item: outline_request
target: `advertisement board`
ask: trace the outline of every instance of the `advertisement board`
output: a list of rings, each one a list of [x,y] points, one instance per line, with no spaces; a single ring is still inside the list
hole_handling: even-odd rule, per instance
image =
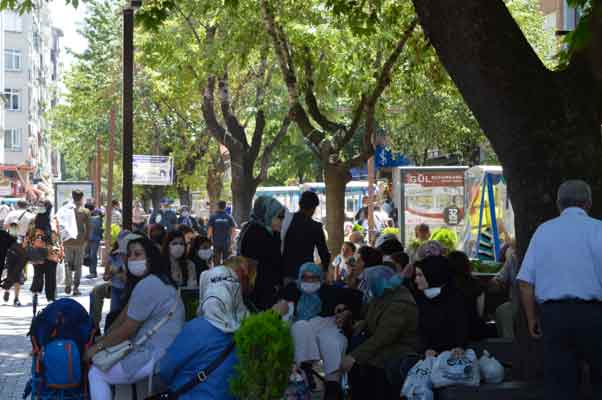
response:
[[[133,155],[133,183],[137,185],[151,185],[162,186],[171,185],[173,182],[173,158],[168,156],[146,155]]]
[[[81,190],[84,194],[84,202],[88,199],[94,199],[95,192],[94,189],[94,183],[89,181],[59,181],[54,183],[55,191],[55,210],[57,210],[65,204],[72,200],[72,191],[77,190]]]
[[[415,226],[424,223],[429,225],[431,232],[440,227],[446,227],[455,231],[460,236],[463,231],[464,219],[464,174],[466,167],[426,167],[422,168],[401,168],[401,174],[397,175],[401,181],[401,190],[397,193],[401,196],[400,207],[404,211],[400,217],[402,229],[402,237],[406,243],[410,243],[415,237]]]

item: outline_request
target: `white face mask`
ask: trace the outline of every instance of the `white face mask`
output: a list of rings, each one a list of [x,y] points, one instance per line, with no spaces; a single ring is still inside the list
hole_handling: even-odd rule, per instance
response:
[[[312,294],[316,292],[320,289],[322,283],[316,282],[311,283],[307,282],[301,282],[300,286],[300,290],[305,293],[310,294]]]
[[[435,298],[440,295],[442,288],[440,287],[435,287],[431,288],[428,288],[424,290],[424,294],[427,298],[431,299]]]
[[[128,261],[128,268],[131,274],[137,277],[143,277],[146,272],[146,260],[131,260],[133,261]]]
[[[180,244],[174,244],[170,245],[170,255],[174,258],[178,259],[182,257],[184,255],[185,251],[185,246]]]
[[[210,259],[213,255],[213,249],[211,248],[207,248],[209,249],[199,249],[197,253],[197,254],[201,259],[206,261]]]

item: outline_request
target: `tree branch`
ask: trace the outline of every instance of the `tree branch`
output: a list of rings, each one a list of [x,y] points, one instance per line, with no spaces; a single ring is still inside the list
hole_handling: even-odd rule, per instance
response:
[[[331,121],[321,113],[314,93],[313,66],[311,58],[311,54],[309,48],[305,46],[304,51],[305,56],[304,60],[305,76],[305,100],[310,116],[326,131],[334,133],[345,129],[345,126]]]
[[[259,184],[266,179],[268,174],[268,170],[274,148],[278,146],[282,141],[286,135],[291,122],[288,114],[284,119],[278,132],[276,136],[272,142],[264,148],[263,153],[261,159],[261,163],[259,175],[255,179],[257,184]]]
[[[203,48],[203,43],[194,23],[192,20],[191,15],[186,15],[183,11],[179,6],[177,1],[174,1],[173,4],[177,12],[183,17],[192,33],[196,41],[200,48]],[[215,34],[216,27],[212,26],[206,28],[208,34]]]
[[[265,115],[263,110],[257,110],[255,117],[255,129],[253,134],[252,143],[250,150],[251,159],[255,160],[259,153],[261,146],[264,132],[266,124]]]
[[[236,117],[232,114],[230,106],[228,76],[227,67],[226,70],[220,79],[218,84],[219,90],[220,102],[222,114],[228,130],[235,139],[242,144],[246,150],[249,146],[246,137],[245,130]]]
[[[207,85],[204,90],[203,95],[202,110],[203,116],[207,124],[208,130],[212,136],[227,148],[230,152],[234,152],[238,146],[243,146],[243,144],[239,142],[226,131],[219,123],[215,115],[214,94],[216,82],[216,78],[214,76],[210,76],[207,80]]]

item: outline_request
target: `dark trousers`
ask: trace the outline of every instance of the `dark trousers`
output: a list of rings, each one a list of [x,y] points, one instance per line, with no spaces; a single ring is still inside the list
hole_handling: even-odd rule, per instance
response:
[[[98,252],[100,245],[100,241],[88,241],[86,252],[86,257],[90,273],[91,274],[96,275],[97,273],[98,256]]]
[[[56,275],[57,263],[52,261],[47,260],[42,264],[34,264],[34,275],[32,285],[30,290],[35,293],[41,293],[43,288],[45,290],[46,299],[50,301],[55,299],[56,289]]]
[[[218,246],[214,245],[214,265],[218,266],[223,264],[223,263],[230,255],[230,247],[228,243],[227,245],[223,246]]]
[[[396,394],[392,386],[388,381],[385,370],[380,368],[375,367],[368,365],[361,365],[356,363],[350,371],[348,375],[353,400],[388,400],[399,399],[399,389]]]
[[[581,360],[589,363],[591,380],[594,393],[593,399],[599,399],[602,392],[602,341],[601,337],[602,327],[602,304],[598,303],[546,303],[541,306],[541,315],[544,349],[545,396],[546,400],[575,399],[579,397],[579,367]]]

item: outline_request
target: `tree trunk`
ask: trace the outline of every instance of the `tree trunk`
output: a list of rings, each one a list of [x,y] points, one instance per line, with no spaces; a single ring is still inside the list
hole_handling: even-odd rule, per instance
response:
[[[223,185],[224,172],[220,168],[215,166],[211,163],[208,169],[206,187],[210,205],[210,212],[212,213],[217,210],[217,204],[221,198],[223,191],[224,183]]]
[[[164,194],[165,190],[166,189],[162,186],[152,186],[151,193],[151,198],[152,206],[153,210],[158,210],[160,207],[160,201]]]
[[[252,207],[253,200],[258,184],[253,174],[253,162],[249,163],[242,157],[236,157],[231,153],[231,168],[232,180],[231,185],[233,217],[239,225],[248,220]]]
[[[189,187],[180,187],[182,188],[178,188],[178,193],[180,201],[180,203],[183,207],[183,205],[192,206],[192,194]]]
[[[328,236],[328,246],[331,254],[338,254],[344,240],[345,204],[345,193],[346,185],[351,179],[351,175],[347,168],[341,166],[328,163],[324,168],[324,178],[326,190],[326,225]]]

